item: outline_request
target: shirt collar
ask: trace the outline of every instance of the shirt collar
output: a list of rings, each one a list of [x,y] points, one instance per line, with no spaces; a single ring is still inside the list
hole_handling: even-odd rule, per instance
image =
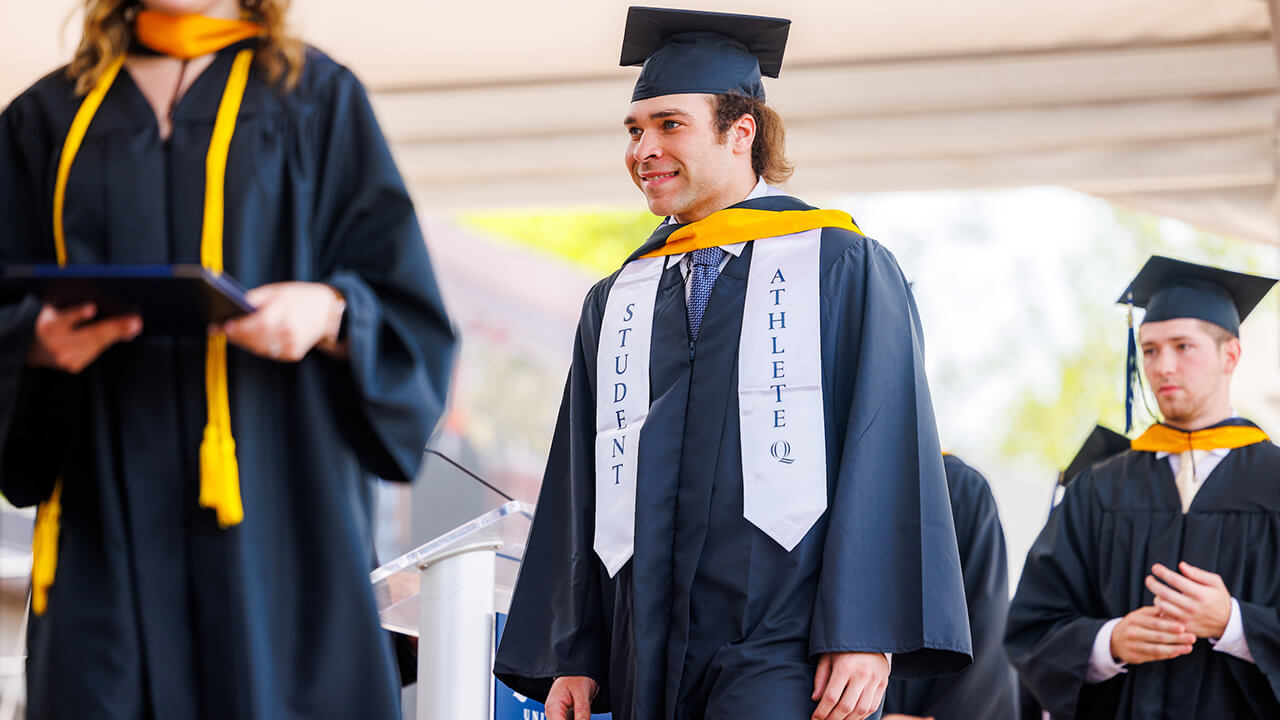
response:
[[[756,185],[743,201],[782,193],[775,188],[767,184],[763,178],[758,178]],[[747,242],[742,242],[729,245],[720,246],[723,250],[735,257],[740,256]],[[664,267],[669,268],[683,260],[690,253],[681,254],[668,256]],[[668,216],[664,222],[666,224],[677,224],[674,216]]]

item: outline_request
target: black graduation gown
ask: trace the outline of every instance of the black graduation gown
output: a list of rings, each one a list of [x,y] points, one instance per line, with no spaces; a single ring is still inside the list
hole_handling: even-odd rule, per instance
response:
[[[970,627],[972,632],[974,664],[957,675],[925,680],[908,680],[891,678],[884,702],[884,713],[900,713],[944,720],[1013,720],[1017,713],[1016,676],[1001,645],[1009,601],[1008,588],[1008,567],[1004,534],[995,503],[986,479],[976,470],[954,455],[946,455],[944,463],[957,534]]]
[[[687,328],[684,280],[678,267],[667,267],[659,283],[651,345],[651,409],[641,434],[634,557],[611,579],[593,550],[596,351],[603,310],[616,273],[595,286],[585,299],[570,372],[531,533],[495,666],[497,677],[520,693],[542,700],[556,675],[588,675],[602,685],[594,707],[621,720],[806,717],[812,712],[813,664],[820,653],[839,651],[894,652],[893,672],[912,676],[953,672],[969,664],[970,644],[958,556],[935,425],[923,366],[918,313],[893,255],[877,243],[845,230],[825,229],[821,249],[821,327],[829,509],[790,553],[744,519],[737,388],[737,358],[748,269],[754,242],[727,263],[715,284],[696,344],[691,345]],[[792,197],[766,197],[739,206],[770,210],[809,208]],[[660,245],[676,226],[661,227],[636,255]]]
[[[1280,448],[1265,442],[1231,450],[1210,474],[1184,516],[1169,461],[1151,452],[1124,451],[1077,476],[1031,549],[1009,614],[1005,644],[1024,682],[1056,720],[1072,718],[1280,718],[1280,644],[1280,498]],[[1095,636],[1105,621],[1154,602],[1143,581],[1155,562],[1175,569],[1179,560],[1219,574],[1240,605],[1245,635],[1256,665],[1213,650],[1207,640],[1199,640],[1189,656],[1128,667],[1126,672],[1100,684],[1083,684]],[[1249,424],[1237,418],[1229,424]]]
[[[46,499],[57,476],[64,480],[57,572],[45,615],[32,618],[29,637],[28,718],[397,718],[399,695],[389,637],[380,631],[368,577],[372,546],[369,473],[409,482],[442,409],[455,345],[415,214],[361,86],[350,72],[312,49],[299,87],[285,95],[252,72],[231,144],[226,177],[225,258],[227,272],[248,287],[285,280],[328,282],[346,295],[347,362],[313,352],[298,364],[277,363],[229,349],[229,396],[245,515],[243,523],[222,531],[212,511],[198,507],[198,451],[206,418],[204,340],[148,336],[111,348],[79,376],[23,367],[38,307],[34,300],[0,306],[0,490],[18,506]],[[199,263],[206,149],[232,59],[243,43],[223,50],[178,103],[169,140],[160,139],[152,108],[123,70],[93,120],[70,175],[64,219],[71,263]],[[60,70],[26,91],[0,115],[0,262],[55,262],[51,224],[54,175],[62,143],[80,101]]]

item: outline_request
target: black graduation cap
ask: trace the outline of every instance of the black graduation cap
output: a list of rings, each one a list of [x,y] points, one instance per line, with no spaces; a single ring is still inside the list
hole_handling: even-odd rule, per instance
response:
[[[632,101],[664,95],[687,93],[725,94],[735,92],[761,100],[766,99],[761,76],[777,77],[780,71],[791,20],[781,18],[714,12],[632,6],[628,11],[620,61],[621,66],[644,65],[633,92]]]
[[[1218,325],[1237,336],[1240,324],[1257,305],[1278,280],[1272,278],[1236,272],[1160,256],[1152,256],[1132,281],[1118,302],[1146,308],[1143,324],[1178,318],[1196,318]]]
[[[1200,319],[1221,327],[1238,337],[1240,324],[1257,305],[1277,281],[1273,278],[1236,272],[1161,256],[1152,256],[1130,283],[1117,302],[1147,309],[1142,324],[1180,318]],[[1134,400],[1134,385],[1140,382],[1137,347],[1131,311],[1126,368],[1126,432],[1131,430]]]
[[[1101,425],[1096,425],[1076,455],[1059,477],[1059,484],[1066,487],[1082,472],[1097,463],[1130,448],[1130,440],[1125,436]]]

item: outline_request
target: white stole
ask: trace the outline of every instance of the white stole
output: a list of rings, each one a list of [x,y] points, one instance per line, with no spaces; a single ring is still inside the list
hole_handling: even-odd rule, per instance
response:
[[[649,367],[654,309],[658,284],[665,264],[665,257],[638,259],[623,267],[611,288],[601,326],[596,368],[595,517],[594,548],[612,578],[633,554],[636,486],[639,436],[649,409]]]
[[[755,243],[748,277],[739,350],[738,381],[743,477],[744,517],[790,552],[827,508],[827,482],[820,326],[820,228]]]
[[[743,471],[744,517],[790,552],[827,508],[825,432],[822,389],[819,270],[821,229],[755,242],[748,278],[739,351],[739,407]],[[635,504],[639,435],[649,409],[649,369],[653,319],[657,290],[666,257],[635,260],[624,267],[611,288],[602,320],[597,359],[595,471],[595,550],[612,578],[632,556],[635,531]]]

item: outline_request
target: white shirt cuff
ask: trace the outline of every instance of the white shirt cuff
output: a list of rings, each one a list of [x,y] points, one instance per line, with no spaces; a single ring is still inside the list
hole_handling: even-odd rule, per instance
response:
[[[1085,678],[1086,684],[1097,684],[1110,679],[1121,673],[1127,672],[1125,668],[1125,663],[1119,663],[1113,657],[1110,650],[1112,633],[1122,618],[1115,618],[1106,622],[1099,630],[1095,638]]]
[[[1231,614],[1227,625],[1221,638],[1209,641],[1216,651],[1225,653],[1250,663],[1254,663],[1244,632],[1242,618],[1238,600],[1231,598]]]

